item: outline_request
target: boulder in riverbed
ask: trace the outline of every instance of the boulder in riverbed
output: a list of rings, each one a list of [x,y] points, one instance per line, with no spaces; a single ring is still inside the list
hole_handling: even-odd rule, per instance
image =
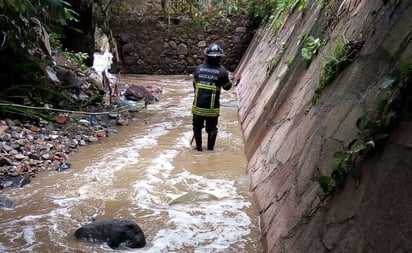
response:
[[[0,197],[0,207],[8,208],[12,208],[14,205],[13,201],[9,199],[6,197]]]
[[[147,87],[136,85],[132,85],[125,91],[124,95],[127,99],[135,101],[146,100],[149,102],[158,101],[156,97],[152,94],[153,93],[146,88]]]
[[[129,248],[141,248],[146,245],[146,241],[145,236],[142,230],[135,222],[123,219],[111,219],[109,220],[99,221],[95,221],[91,223],[84,225],[75,231],[74,235],[78,240],[86,242],[103,242],[107,243],[110,247],[114,249]]]
[[[218,199],[215,195],[203,192],[189,192],[175,199],[170,202],[170,205],[187,203],[191,203],[199,201],[211,201],[218,200]]]

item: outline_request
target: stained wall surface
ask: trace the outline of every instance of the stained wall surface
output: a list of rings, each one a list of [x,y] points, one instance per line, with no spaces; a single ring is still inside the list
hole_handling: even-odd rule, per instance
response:
[[[364,157],[355,161],[355,170],[359,178],[359,183],[348,173],[345,183],[331,194],[325,195],[318,182],[321,175],[330,176],[334,169],[333,156],[335,152],[348,150],[353,140],[363,140],[365,133],[359,130],[356,124],[363,115],[376,116],[383,92],[393,81],[394,70],[406,68],[412,61],[412,1],[382,1],[351,0],[347,1],[329,1],[329,5],[323,7],[319,1],[308,1],[305,10],[289,12],[278,29],[274,24],[267,24],[258,31],[235,72],[237,83],[236,90],[239,103],[239,120],[243,131],[248,167],[247,172],[251,180],[251,187],[261,220],[262,238],[266,252],[412,252],[412,133],[412,120],[404,117],[384,133],[389,135],[385,145]],[[346,55],[347,64],[337,71],[336,77],[326,86],[318,91],[319,97],[314,104],[315,90],[339,41],[346,41],[352,55]],[[310,63],[305,62],[301,54],[305,39],[309,36],[320,38],[324,41]],[[411,94],[411,70],[403,76],[404,89],[400,91],[395,88],[390,93],[396,98],[399,94]],[[410,106],[403,110],[411,112]],[[376,140],[367,145],[378,144]]]

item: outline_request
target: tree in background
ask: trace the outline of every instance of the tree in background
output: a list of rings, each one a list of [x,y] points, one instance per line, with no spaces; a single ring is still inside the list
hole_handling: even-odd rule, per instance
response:
[[[91,67],[93,64],[93,56],[95,49],[95,31],[96,27],[94,17],[95,17],[94,10],[94,4],[99,1],[83,0],[67,0],[68,3],[70,3],[70,8],[77,14],[76,19],[69,20],[63,28],[63,36],[61,40],[63,48],[68,51],[75,52],[80,52],[87,53],[88,57],[85,60],[85,65]]]
[[[44,31],[51,31],[57,27],[66,25],[68,20],[75,20],[74,14],[69,8],[66,2],[59,0],[39,0],[35,1],[31,0],[0,0],[0,27],[1,31],[0,38],[0,77],[3,85],[8,84],[7,87],[11,84],[27,83],[40,78],[42,71],[41,67],[50,63],[51,59],[46,57],[44,51],[48,50],[43,42]]]
[[[94,26],[93,7],[94,1],[78,0],[0,0],[0,77],[1,81],[0,90],[0,117],[14,117],[20,115],[26,118],[44,118],[48,114],[21,107],[12,104],[28,106],[37,106],[50,105],[54,107],[71,106],[84,106],[84,102],[72,98],[71,93],[77,88],[63,82],[55,83],[51,70],[57,68],[60,60],[65,59],[77,66],[81,67],[85,64],[91,66],[93,62],[94,44]]]

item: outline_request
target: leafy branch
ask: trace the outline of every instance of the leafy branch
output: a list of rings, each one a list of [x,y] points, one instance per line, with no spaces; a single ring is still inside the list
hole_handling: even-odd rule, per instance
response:
[[[353,141],[349,144],[347,149],[336,151],[333,155],[334,168],[330,176],[323,175],[319,177],[318,181],[323,191],[326,195],[330,194],[338,188],[343,187],[349,174],[358,183],[360,183],[360,178],[356,171],[356,165],[362,160],[370,155],[379,148],[384,146],[389,135],[389,133],[401,116],[400,114],[404,107],[408,107],[412,99],[409,93],[412,85],[412,63],[407,63],[400,69],[395,69],[383,82],[375,110],[367,112],[357,120],[356,125],[359,132],[360,138]]]
[[[306,63],[306,66],[309,66],[312,61],[313,57],[317,55],[320,47],[323,43],[323,40],[319,38],[315,38],[312,36],[310,36],[306,38],[304,42],[304,45],[301,51],[301,54]]]

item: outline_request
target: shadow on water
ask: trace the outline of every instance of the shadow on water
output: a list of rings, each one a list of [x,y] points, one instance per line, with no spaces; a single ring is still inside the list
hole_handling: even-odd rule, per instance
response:
[[[225,92],[222,98],[222,115],[219,119],[219,132],[215,151],[197,152],[188,145],[192,135],[190,109],[193,96],[191,78],[187,76],[122,76],[122,81],[131,84],[154,84],[161,87],[163,91],[157,103],[149,105],[147,109],[136,113],[129,125],[119,129],[119,133],[100,142],[83,148],[69,159],[72,166],[70,170],[39,175],[32,183],[20,189],[8,189],[4,193],[16,203],[12,209],[0,209],[0,252],[99,252],[112,251],[107,245],[82,243],[75,240],[72,234],[77,228],[93,219],[125,218],[135,221],[144,231],[148,244],[145,248],[132,251],[139,252],[262,252],[258,219],[253,207],[245,173],[246,161],[243,152],[242,137],[237,120],[236,98],[233,91]],[[217,197],[200,201],[181,202],[170,205],[173,200],[190,192],[204,192]],[[204,144],[207,138],[204,132]]]

